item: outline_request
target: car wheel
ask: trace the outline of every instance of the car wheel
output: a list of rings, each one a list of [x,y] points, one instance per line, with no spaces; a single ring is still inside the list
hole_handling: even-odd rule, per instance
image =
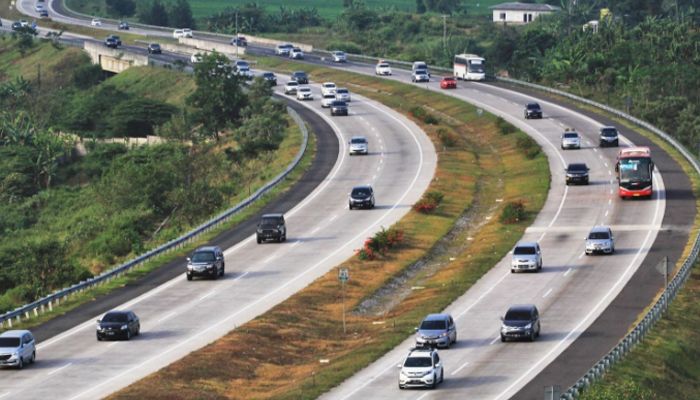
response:
[[[428,387],[431,389],[435,389],[437,385],[437,378],[436,374],[433,374],[433,381],[431,385]]]
[[[405,388],[400,384],[398,384],[399,389],[402,390]]]
[[[282,237],[282,241],[285,242],[286,242],[287,238],[286,235],[286,231]]]
[[[515,270],[511,268],[510,272],[513,273],[515,273]]]
[[[257,243],[260,244],[261,244],[262,241],[260,237],[258,235],[257,239]]]
[[[225,272],[225,266],[222,265],[222,266],[219,276],[222,277],[224,276]]]
[[[536,333],[534,329],[533,329],[530,335],[529,340],[530,342],[534,342],[534,341],[536,337]]]
[[[213,280],[217,280],[220,275],[219,270],[218,272],[218,268],[211,276],[211,277]]]
[[[135,336],[139,336],[140,334],[140,325],[138,325],[135,333]]]
[[[188,274],[186,274],[186,277],[188,281],[191,281],[192,279],[192,275]]]
[[[31,357],[29,363],[32,364],[35,362],[36,356],[36,352],[33,352]]]
[[[538,266],[537,271],[541,271],[542,269],[542,264],[541,262]]]
[[[441,371],[440,383],[443,383],[444,381],[444,371],[445,370]]]
[[[131,340],[131,330],[127,329],[126,338],[127,341]]]
[[[22,368],[23,370],[24,365],[23,358],[20,356],[17,367],[17,369],[21,370]]]
[[[103,340],[98,333],[96,336],[97,341],[101,341]]]

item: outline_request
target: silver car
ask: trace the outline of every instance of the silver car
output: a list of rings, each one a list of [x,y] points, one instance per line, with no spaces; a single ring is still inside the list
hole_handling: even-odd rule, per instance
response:
[[[450,314],[430,314],[422,321],[420,326],[416,328],[416,346],[422,346],[447,347],[456,342],[457,338],[456,325]]]
[[[577,149],[581,149],[581,138],[579,134],[575,131],[571,130],[567,130],[562,134],[561,139],[561,149],[570,149],[572,148]]]
[[[300,86],[298,82],[293,80],[288,82],[287,82],[284,88],[284,93],[287,94],[296,94],[297,91]]]
[[[518,242],[512,252],[511,273],[521,270],[525,270],[540,271],[542,267],[542,259],[541,248],[537,242]]]
[[[36,358],[36,347],[35,339],[29,330],[10,330],[0,334],[0,366],[7,366],[22,369],[24,365],[33,363]]]
[[[321,100],[321,106],[324,108],[329,108],[336,99],[335,94],[324,94]]]
[[[336,98],[336,100],[342,101],[347,103],[351,101],[351,96],[349,90],[346,88],[337,88],[335,92]]]
[[[345,52],[341,51],[333,51],[331,52],[333,59],[334,62],[339,63],[347,62],[347,56]]]
[[[610,227],[604,226],[595,226],[590,232],[586,238],[585,247],[585,251],[586,255],[597,253],[609,254],[613,254],[615,249],[614,246],[614,237]]]
[[[368,155],[368,141],[366,137],[362,136],[353,136],[349,142],[349,151],[350,155],[357,154],[361,154]]]

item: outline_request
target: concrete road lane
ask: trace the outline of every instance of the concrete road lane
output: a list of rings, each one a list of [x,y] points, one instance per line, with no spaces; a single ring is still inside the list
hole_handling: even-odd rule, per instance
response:
[[[353,96],[350,116],[330,118],[328,110],[320,108],[320,87],[312,85],[317,99],[302,104],[321,113],[340,138],[341,146],[337,163],[324,182],[296,207],[286,214],[288,229],[288,242],[256,244],[253,236],[225,251],[226,277],[217,281],[199,280],[187,282],[184,274],[119,307],[133,309],[142,320],[142,334],[129,342],[97,342],[95,338],[95,315],[74,328],[39,344],[37,364],[21,371],[8,371],[0,377],[0,396],[20,395],[24,398],[90,399],[103,397],[209,343],[284,300],[351,256],[372,233],[399,220],[420,197],[433,177],[437,158],[431,142],[420,129],[407,119],[382,105],[357,95]],[[376,189],[376,209],[348,211],[348,195],[353,185],[371,183]],[[370,143],[370,154],[366,156],[348,156],[347,141],[358,133],[367,136]]]

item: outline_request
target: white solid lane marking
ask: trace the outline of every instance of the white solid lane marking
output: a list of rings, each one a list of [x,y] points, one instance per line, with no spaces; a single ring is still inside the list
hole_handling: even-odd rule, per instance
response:
[[[59,372],[60,371],[72,365],[72,363],[69,363],[52,371],[47,374],[48,375],[52,375]]]
[[[335,215],[334,215],[330,217],[328,222],[331,222],[335,220],[338,216],[337,214]]]
[[[612,203],[612,199],[609,199],[608,202],[609,205],[613,204]]]
[[[585,252],[581,253],[578,257],[578,259],[584,258],[583,257],[585,254]]]
[[[572,270],[572,268],[570,268],[562,275],[566,277]]]
[[[605,216],[606,218],[609,214],[609,210],[606,210],[605,212]]]
[[[609,166],[607,162],[604,162],[604,165],[607,169]]]
[[[177,313],[174,311],[167,314],[158,320],[157,321],[157,322],[161,322],[175,315]]]
[[[488,344],[492,345],[496,343],[496,342],[500,340],[500,336],[499,336],[495,338]]]
[[[456,374],[468,365],[469,365],[469,362],[466,362],[464,363],[450,374],[452,376],[456,375]]]
[[[493,290],[495,286],[496,286],[507,277],[511,273],[506,273],[493,285],[478,297],[474,302],[461,312],[455,316],[455,319],[459,319],[472,308],[484,298],[489,293]]]
[[[7,392],[3,394],[0,394],[0,398],[3,398],[11,394],[11,392]]]
[[[555,222],[558,218],[558,217],[562,210],[568,193],[568,186],[565,186],[564,195],[563,193],[562,199],[559,205],[559,207],[555,215],[552,219],[548,227],[552,227]]]
[[[553,290],[551,287],[550,289],[548,289],[546,293],[543,296],[543,298],[545,298],[550,295]]]
[[[609,177],[610,176],[612,176],[612,172],[608,170]]]
[[[598,152],[598,149],[596,148],[592,149],[595,151],[593,152]]]
[[[430,393],[428,392],[426,393],[425,393],[416,399],[417,400],[421,400],[427,397]]]
[[[203,296],[199,298],[200,301],[205,299],[215,294],[218,291],[212,290]]]
[[[365,384],[355,388],[355,389],[348,394],[340,400],[345,400],[352,396],[353,395],[358,391],[363,388],[370,383],[374,381],[377,377],[382,376],[390,369],[395,367],[398,363],[391,362],[386,368],[382,369],[380,373],[370,378]]]

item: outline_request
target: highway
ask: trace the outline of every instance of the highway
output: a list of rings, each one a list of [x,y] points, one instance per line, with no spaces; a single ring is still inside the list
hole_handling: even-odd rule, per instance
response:
[[[552,177],[552,184],[545,206],[523,239],[539,241],[543,249],[544,269],[540,274],[510,274],[508,255],[470,290],[447,309],[455,318],[458,326],[458,344],[440,353],[445,367],[445,382],[435,391],[398,391],[398,366],[413,342],[413,337],[323,397],[329,399],[373,398],[404,398],[409,399],[442,398],[504,399],[513,397],[579,338],[607,308],[639,269],[656,240],[667,212],[664,170],[657,170],[655,176],[655,197],[650,201],[622,201],[617,197],[613,166],[617,149],[601,149],[597,147],[597,132],[602,123],[581,112],[561,107],[554,102],[491,85],[459,81],[457,90],[443,92],[469,102],[514,124],[538,141],[549,158]],[[533,343],[501,343],[498,334],[500,319],[510,304],[535,303],[542,314],[542,336]],[[152,371],[155,365],[164,365],[187,353],[178,347],[152,360],[121,360],[126,371],[123,375],[113,372],[100,379],[110,390],[81,393],[88,398],[109,393],[129,380]],[[611,225],[616,237],[616,255],[587,257],[583,255],[583,238],[591,227],[600,224]],[[587,186],[564,186],[563,169],[569,162],[586,162],[591,169],[591,184]],[[411,125],[395,115],[396,121],[363,121],[372,146],[379,140],[375,129],[379,129],[386,141],[386,131],[402,130],[395,123]],[[585,137],[582,150],[560,150],[559,136],[565,127],[573,127]],[[226,332],[222,329],[212,328],[205,332],[206,339],[191,331],[183,346],[194,350]],[[353,102],[349,119],[361,121],[381,107],[363,98],[359,103]],[[378,180],[390,169],[388,161],[386,166],[373,164],[365,169],[352,171],[357,183],[374,182],[373,169],[377,168]],[[522,115],[523,104],[537,99],[543,107],[545,118],[541,120],[523,120]],[[374,66],[351,62],[345,65],[331,65],[310,55],[308,61],[372,75]],[[232,278],[228,286],[245,286],[245,292],[255,290],[253,285],[270,283],[263,280],[242,283],[252,277],[243,272]],[[68,359],[60,359],[60,351],[52,374],[67,376],[77,369]],[[393,79],[410,82],[409,72],[394,69]],[[244,308],[233,312],[225,324],[240,319],[241,314],[254,314]],[[328,256],[327,270],[345,259],[337,254]],[[186,298],[147,294],[169,303]],[[428,90],[439,90],[435,77],[432,83],[418,85]],[[351,133],[343,130],[343,125],[337,128],[343,144]],[[188,324],[202,326],[198,316],[189,315]],[[275,283],[297,278],[293,275],[276,276]],[[310,226],[311,234],[321,235],[325,227]],[[244,259],[256,259],[246,248]],[[218,299],[224,295],[217,291],[209,297]],[[270,55],[270,49],[250,49]],[[249,271],[266,270],[267,266],[261,265]],[[318,221],[318,216],[311,213],[308,220]],[[386,194],[378,190],[378,203]],[[289,282],[287,288],[304,286]],[[331,243],[326,243],[323,248],[337,248]],[[347,195],[347,188],[339,193],[340,197]],[[290,222],[292,237],[296,225]],[[40,347],[40,358],[45,358],[44,350]],[[44,346],[55,346],[51,339]],[[632,144],[629,140],[623,140],[622,145]],[[35,381],[23,387],[34,387]],[[411,203],[404,198],[403,206]],[[50,381],[41,384],[53,386]],[[77,379],[79,384],[87,379]]]

